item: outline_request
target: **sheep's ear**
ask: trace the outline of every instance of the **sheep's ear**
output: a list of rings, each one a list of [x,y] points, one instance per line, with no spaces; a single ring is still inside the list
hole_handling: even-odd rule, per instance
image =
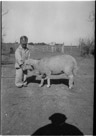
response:
[[[34,70],[34,68],[31,64],[32,70]]]

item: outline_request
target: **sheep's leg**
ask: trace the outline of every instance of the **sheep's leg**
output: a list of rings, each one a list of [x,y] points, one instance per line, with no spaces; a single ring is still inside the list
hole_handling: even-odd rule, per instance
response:
[[[41,82],[39,85],[39,87],[42,87],[44,82],[44,79],[42,77]]]
[[[50,87],[50,79],[51,78],[47,77],[47,87]]]
[[[50,87],[50,82],[51,72],[50,70],[47,74],[47,87]]]
[[[41,77],[41,82],[39,86],[39,87],[43,86],[44,81],[46,77],[46,74],[43,74]]]
[[[73,76],[72,74],[68,76],[69,78],[69,88],[70,90],[73,86],[73,79],[74,81]]]

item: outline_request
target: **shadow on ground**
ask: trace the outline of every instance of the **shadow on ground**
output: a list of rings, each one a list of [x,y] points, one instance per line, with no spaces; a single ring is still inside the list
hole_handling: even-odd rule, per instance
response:
[[[69,80],[67,79],[51,79],[50,81],[52,86],[52,84],[55,84],[65,84],[63,85],[69,86],[68,83],[69,85]],[[30,83],[36,83],[40,84],[41,81],[35,78],[37,77],[34,75],[27,78],[28,85]],[[47,80],[45,80],[44,83],[44,85],[47,84]]]
[[[56,113],[52,115],[49,117],[49,121],[50,119],[52,123],[49,124],[40,128],[31,135],[31,136],[34,135],[83,135],[83,134],[77,127],[72,125],[65,122],[67,118],[64,114],[58,113]]]

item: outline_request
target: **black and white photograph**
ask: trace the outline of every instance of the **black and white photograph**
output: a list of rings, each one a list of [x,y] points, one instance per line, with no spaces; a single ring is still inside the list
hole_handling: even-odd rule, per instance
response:
[[[85,1],[46,1],[0,1],[1,9],[1,76],[1,135],[25,135],[29,136],[36,135],[65,135],[88,136],[86,135],[94,136],[94,94],[95,66],[94,62],[95,58],[95,0]]]

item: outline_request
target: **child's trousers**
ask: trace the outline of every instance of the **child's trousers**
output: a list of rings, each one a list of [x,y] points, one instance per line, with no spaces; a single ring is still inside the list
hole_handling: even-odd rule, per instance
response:
[[[23,85],[27,85],[27,72],[28,74],[27,70],[23,71],[21,68],[17,68],[16,71],[15,84],[17,87],[22,87]]]

